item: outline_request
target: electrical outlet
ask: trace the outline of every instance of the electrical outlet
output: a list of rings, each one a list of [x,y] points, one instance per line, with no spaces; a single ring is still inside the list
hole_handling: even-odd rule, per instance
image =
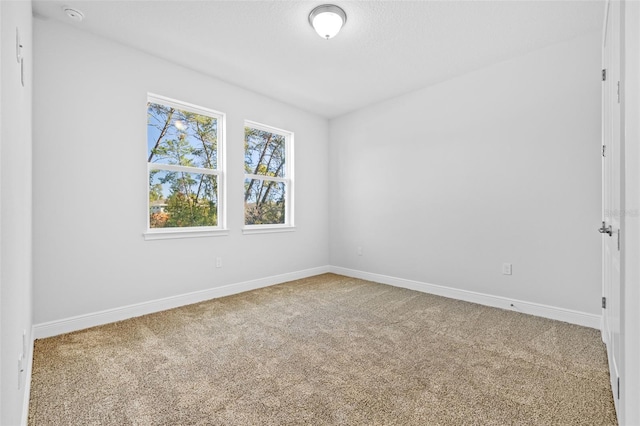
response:
[[[216,257],[216,268],[221,268],[222,266],[222,258],[220,257]]]
[[[357,249],[357,254],[358,256],[362,256],[363,254],[363,250],[362,246],[358,246]]]
[[[502,268],[502,274],[507,275],[512,275],[512,264],[510,263],[503,263]]]

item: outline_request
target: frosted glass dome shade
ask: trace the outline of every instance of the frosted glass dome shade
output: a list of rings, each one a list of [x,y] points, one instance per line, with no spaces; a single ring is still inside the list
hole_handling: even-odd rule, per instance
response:
[[[327,39],[333,38],[339,32],[346,21],[346,14],[342,9],[334,5],[321,5],[312,10],[309,16],[309,21],[312,26],[319,35],[324,38]]]

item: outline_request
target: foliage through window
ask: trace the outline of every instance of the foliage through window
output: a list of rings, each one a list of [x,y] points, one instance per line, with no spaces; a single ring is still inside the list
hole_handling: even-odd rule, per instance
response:
[[[245,122],[245,191],[244,195],[245,211],[245,225],[251,227],[255,225],[282,225],[293,226],[292,189],[292,133],[276,129],[255,123]]]
[[[149,229],[221,227],[221,213],[220,198],[222,171],[220,167],[220,145],[224,115],[207,109],[160,97],[149,95],[147,106],[147,132],[149,225]]]

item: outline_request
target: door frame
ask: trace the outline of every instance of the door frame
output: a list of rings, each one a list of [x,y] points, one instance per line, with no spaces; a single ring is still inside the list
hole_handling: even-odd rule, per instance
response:
[[[623,202],[625,207],[623,211],[624,231],[621,243],[622,252],[621,263],[621,339],[623,359],[620,372],[621,382],[621,395],[619,415],[619,424],[634,425],[640,424],[640,383],[640,194],[640,3],[633,1],[621,1],[621,8],[621,115],[623,160],[621,165],[624,171]]]
[[[640,425],[640,381],[640,2],[625,0],[606,0],[620,2],[620,41],[621,45],[620,62],[621,101],[620,105],[621,171],[621,226],[624,231],[621,236],[620,329],[621,356],[619,368],[620,386],[620,397],[617,408],[618,420],[620,425]]]

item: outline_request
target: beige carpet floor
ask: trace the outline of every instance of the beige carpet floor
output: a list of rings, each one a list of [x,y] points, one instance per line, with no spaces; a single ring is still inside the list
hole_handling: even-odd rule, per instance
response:
[[[30,425],[366,425],[557,424],[616,425],[605,352],[597,330],[331,274],[327,274],[42,340],[36,340],[29,417]]]

